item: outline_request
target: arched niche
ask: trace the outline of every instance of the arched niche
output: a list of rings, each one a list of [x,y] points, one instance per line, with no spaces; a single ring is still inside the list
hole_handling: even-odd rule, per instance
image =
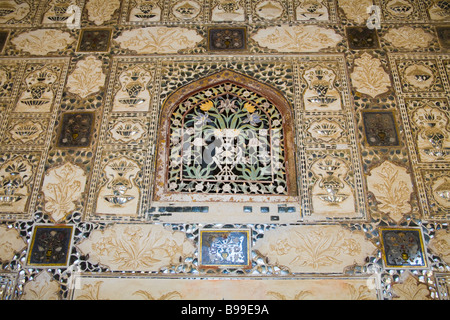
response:
[[[175,201],[198,202],[212,201],[241,202],[298,202],[296,177],[293,111],[291,106],[282,93],[268,85],[249,77],[230,70],[224,70],[188,84],[176,90],[165,101],[160,112],[156,150],[155,181],[152,201]]]

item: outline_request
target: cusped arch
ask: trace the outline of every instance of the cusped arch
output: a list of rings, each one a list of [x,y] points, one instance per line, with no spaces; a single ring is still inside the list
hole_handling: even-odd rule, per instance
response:
[[[192,82],[178,89],[168,96],[163,105],[160,113],[156,151],[157,156],[156,161],[154,200],[175,200],[184,193],[189,195],[198,194],[202,200],[214,199],[218,200],[217,196],[238,193],[231,199],[235,201],[244,200],[254,200],[260,196],[280,196],[284,199],[297,196],[294,135],[293,110],[290,104],[280,91],[251,77],[227,69]],[[240,164],[232,168],[223,156],[220,165],[216,158],[223,154],[216,150],[226,151],[231,141],[239,146],[233,149],[235,154],[239,153],[239,147],[243,145],[248,148],[255,144],[262,145],[264,141],[271,148],[280,143],[276,149],[270,149],[270,161],[274,161],[273,150],[277,152],[281,161],[264,166],[259,163],[258,168],[248,167],[250,160],[257,157],[241,157],[247,166]],[[191,144],[193,148],[205,146],[201,151],[204,157],[207,148],[212,145],[211,141],[215,141],[216,147],[212,153],[215,163],[200,163],[188,173],[184,165],[187,153],[191,158],[192,150],[186,151],[185,146]],[[186,144],[187,131],[196,132],[193,127],[202,123],[203,136],[194,136]],[[237,132],[244,127],[245,122],[246,134],[230,136],[230,132]],[[271,168],[271,177],[260,174],[264,168]],[[257,139],[248,135],[253,131],[261,133]],[[216,186],[210,177],[213,173],[217,176]],[[206,171],[210,174],[199,178],[200,172]],[[217,118],[232,119],[227,124]],[[263,140],[268,131],[271,139]],[[184,174],[189,175],[189,179],[183,180]],[[274,167],[279,174],[275,178]],[[208,192],[215,197],[207,198]],[[240,123],[241,127],[236,127],[236,123]],[[184,189],[176,186],[183,185]],[[257,155],[261,156],[261,149]],[[230,137],[236,138],[233,142]],[[237,174],[240,170],[242,175]]]

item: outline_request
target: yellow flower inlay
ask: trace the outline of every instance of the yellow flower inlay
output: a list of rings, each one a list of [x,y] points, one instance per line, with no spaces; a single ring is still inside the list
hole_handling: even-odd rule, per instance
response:
[[[254,106],[248,102],[247,101],[244,105],[244,109],[246,109],[249,113],[253,113],[255,110],[255,106]]]
[[[200,105],[200,109],[203,111],[207,111],[211,109],[213,106],[213,102],[210,100],[208,100],[208,101]]]

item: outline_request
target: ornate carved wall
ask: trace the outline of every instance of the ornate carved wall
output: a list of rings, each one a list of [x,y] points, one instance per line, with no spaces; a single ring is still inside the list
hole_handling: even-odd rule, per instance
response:
[[[450,82],[449,5],[448,1],[419,0],[259,0],[113,0],[8,0],[0,2],[0,177],[1,299],[12,299],[448,299],[450,272],[448,220],[450,216],[449,109]]]

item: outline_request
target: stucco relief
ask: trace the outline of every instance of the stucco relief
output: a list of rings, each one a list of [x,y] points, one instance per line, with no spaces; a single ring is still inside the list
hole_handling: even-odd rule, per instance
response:
[[[376,248],[370,241],[366,240],[363,234],[359,233],[354,233],[337,225],[332,225],[322,226],[317,225],[313,226],[287,226],[268,231],[264,238],[256,242],[253,249],[258,251],[269,259],[269,263],[286,266],[291,272],[298,273],[339,273],[343,272],[344,268],[355,263],[363,263],[365,258],[373,253]]]
[[[33,172],[33,166],[25,156],[17,156],[2,163],[0,167],[0,210],[10,212],[24,212],[29,197],[31,192],[31,184],[34,173]]]
[[[177,53],[179,50],[191,48],[204,39],[196,31],[185,28],[155,27],[148,27],[125,31],[120,36],[115,39],[120,45],[122,48],[136,51],[138,54],[161,53]]]
[[[295,26],[281,25],[283,26],[269,27],[259,30],[252,37],[260,46],[275,50],[279,52],[312,52],[319,51],[326,48],[335,47],[343,38],[333,30],[328,29],[316,26]]]
[[[388,91],[391,85],[390,79],[388,74],[384,70],[379,59],[373,57],[367,53],[363,53],[359,59],[355,59],[355,67],[351,75],[352,84],[359,92],[370,95],[371,97],[375,97]]]
[[[412,50],[420,48],[424,48],[430,45],[435,36],[425,31],[421,28],[415,28],[407,26],[402,26],[404,27],[390,29],[383,37],[393,45],[397,47],[409,50]]]
[[[115,224],[101,231],[94,231],[89,238],[85,240],[77,246],[83,253],[88,253],[92,262],[108,266],[111,270],[136,271],[159,271],[160,268],[179,263],[180,259],[193,254],[195,250],[194,245],[187,239],[183,233],[169,230],[160,225],[120,224]]]
[[[396,300],[429,300],[430,296],[430,292],[428,288],[427,284],[419,282],[411,273],[406,273],[402,282],[393,284],[393,291],[395,295],[393,299]]]
[[[63,31],[55,29],[40,29],[32,31],[25,32],[13,38],[11,41],[16,47],[18,49],[29,53],[33,55],[46,55],[51,52],[65,49],[67,46],[75,41],[68,32]]]
[[[314,162],[310,168],[316,178],[315,182],[311,189],[311,196],[314,216],[337,216],[348,215],[352,216],[356,215],[354,191],[348,181],[348,177],[350,169],[347,163],[339,158],[328,155],[327,156]]]
[[[27,283],[24,287],[24,292],[21,298],[23,300],[60,300],[59,291],[60,291],[60,287],[57,281],[55,281],[47,271],[43,270],[31,281]]]
[[[367,13],[367,8],[373,5],[372,0],[338,0],[338,4],[345,14],[346,18],[358,24],[365,24],[370,15]]]
[[[104,84],[106,77],[102,70],[102,62],[98,59],[93,56],[88,56],[88,57],[78,62],[75,69],[69,77],[66,85],[69,91],[80,96],[81,98],[85,98],[89,95],[93,93],[98,92]]]
[[[0,248],[0,261],[4,262],[12,259],[14,255],[24,249],[28,245],[19,234],[17,230],[13,228],[9,228],[5,225],[0,225],[0,243],[2,244]]]
[[[70,163],[65,163],[64,165],[50,169],[49,169],[44,178],[42,190],[45,200],[45,211],[51,214],[52,217],[56,222],[62,219],[76,208],[76,202],[80,200],[81,196],[84,191],[87,177],[83,169]]]
[[[141,192],[135,182],[136,176],[140,169],[139,165],[133,160],[126,157],[121,157],[110,161],[103,168],[104,173],[108,180],[106,184],[100,188],[97,204],[97,213],[102,214],[127,215],[134,215],[136,214]]]
[[[121,1],[117,0],[88,0],[86,6],[88,13],[88,19],[93,22],[97,25],[101,25],[112,18],[113,15],[116,10],[119,9]]]
[[[146,111],[149,109],[151,97],[149,90],[148,91],[149,82],[153,79],[152,72],[139,66],[135,66],[122,72],[119,76],[120,88],[115,95],[114,102],[113,111]]]
[[[447,230],[443,229],[439,229],[441,230],[437,230],[435,236],[431,239],[429,243],[429,247],[437,254],[448,264],[450,264],[450,234]]]
[[[262,279],[253,280],[244,278],[239,280],[223,279],[208,280],[194,279],[190,280],[184,279],[166,279],[130,278],[88,277],[78,276],[74,282],[77,286],[73,292],[73,300],[129,299],[134,300],[177,300],[181,299],[220,300],[324,300],[372,300],[377,299],[376,286],[372,278],[343,278],[293,279],[289,280],[277,279],[270,280]]]
[[[372,169],[367,177],[368,189],[370,191],[374,194],[378,203],[379,201],[378,207],[381,211],[389,214],[397,222],[403,218],[403,215],[409,213],[411,210],[410,198],[413,191],[411,177],[405,168],[394,164],[388,161],[385,161],[380,165]]]

